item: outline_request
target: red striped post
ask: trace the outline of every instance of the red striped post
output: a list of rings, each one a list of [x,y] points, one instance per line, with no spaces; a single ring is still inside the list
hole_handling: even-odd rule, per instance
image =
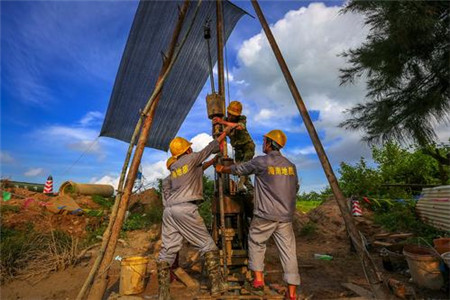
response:
[[[53,179],[51,175],[49,175],[49,177],[47,179],[46,184],[45,184],[43,193],[48,194],[54,193],[53,192]]]

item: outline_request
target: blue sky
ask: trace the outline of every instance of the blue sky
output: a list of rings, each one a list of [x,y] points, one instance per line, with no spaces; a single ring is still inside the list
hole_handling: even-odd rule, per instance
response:
[[[114,182],[121,168],[127,145],[120,141],[102,137],[97,139],[108,103],[116,74],[138,2],[129,1],[1,1],[1,177],[15,180],[44,183],[48,175],[53,174],[57,186],[67,179],[82,182]],[[338,12],[342,2],[262,1],[261,5],[278,41],[330,156],[331,163],[336,167],[340,161],[353,162],[370,153],[366,145],[359,143],[360,133],[347,133],[336,126],[344,117],[343,110],[364,99],[364,87],[363,83],[350,87],[339,87],[337,70],[345,62],[336,55],[344,50],[360,44],[367,33],[360,16],[352,15],[341,16]],[[301,178],[303,191],[318,190],[325,186],[326,181],[296,108],[256,19],[245,16],[238,24],[227,44],[231,99],[242,100],[248,119],[248,127],[260,150],[262,134],[273,128],[286,130],[289,144],[283,152],[297,164]],[[178,134],[194,140],[197,149],[209,141],[210,124],[206,117],[204,100],[209,88],[207,83]],[[164,163],[169,155],[164,152],[147,148],[143,158],[144,175],[151,181],[166,174]],[[236,1],[235,3],[254,15],[250,1]]]

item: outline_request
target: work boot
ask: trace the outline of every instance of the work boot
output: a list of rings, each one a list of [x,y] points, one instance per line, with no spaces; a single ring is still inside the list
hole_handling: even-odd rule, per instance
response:
[[[158,263],[157,261],[158,275],[158,281],[159,285],[158,292],[158,300],[170,300],[170,266],[168,262],[164,261],[159,261]]]
[[[218,250],[212,251],[205,253],[205,264],[210,284],[211,295],[219,295],[227,291],[228,285],[225,281],[221,272],[220,267],[220,263],[219,252]]]
[[[260,296],[264,296],[264,282],[253,280],[252,282],[246,281],[244,284],[244,288],[252,294],[255,295]]]

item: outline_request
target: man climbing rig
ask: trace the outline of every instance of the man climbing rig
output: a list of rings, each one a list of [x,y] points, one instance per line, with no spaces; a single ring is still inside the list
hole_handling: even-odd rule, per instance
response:
[[[255,151],[255,145],[246,127],[246,116],[242,114],[242,104],[238,101],[233,101],[228,105],[227,112],[228,116],[226,118],[222,119],[218,117],[213,118],[213,123],[217,125],[217,123],[235,128],[228,134],[231,144],[235,151],[235,159],[236,163],[241,163],[249,161],[254,157]],[[243,175],[245,176],[240,176],[238,186],[238,192],[253,192],[253,187],[249,178],[250,177]]]

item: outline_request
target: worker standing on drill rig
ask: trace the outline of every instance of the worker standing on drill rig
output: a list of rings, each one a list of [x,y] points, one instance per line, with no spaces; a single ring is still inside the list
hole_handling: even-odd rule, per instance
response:
[[[182,246],[183,238],[205,255],[206,267],[210,283],[211,294],[216,295],[226,291],[227,287],[220,270],[220,263],[219,252],[202,219],[198,212],[197,203],[203,200],[203,163],[211,154],[219,152],[219,146],[231,129],[231,127],[227,127],[221,135],[214,140],[200,152],[193,152],[190,142],[183,138],[177,137],[172,140],[169,147],[172,155],[176,160],[170,167],[170,194],[165,203],[162,224],[162,244],[157,264],[158,268],[159,296],[160,300],[170,299],[170,267],[174,262],[177,254]]]
[[[264,258],[267,241],[272,235],[278,249],[284,273],[284,279],[288,285],[286,298],[290,300],[296,299],[296,289],[300,282],[296,252],[295,236],[293,231],[292,220],[296,207],[296,195],[299,187],[296,166],[280,153],[280,149],[285,146],[287,139],[285,134],[280,130],[273,130],[264,135],[263,152],[267,155],[257,157],[247,162],[230,166],[216,165],[216,171],[220,173],[228,173],[240,175],[246,175],[255,174],[254,217],[250,225],[248,241],[249,247],[249,268],[254,272],[254,279],[250,288],[252,292],[263,295],[264,285],[263,273],[264,269]]]
[[[255,151],[255,145],[246,127],[246,116],[241,114],[242,112],[242,104],[238,101],[231,101],[227,109],[228,117],[222,119],[218,117],[213,118],[213,123],[216,124],[218,123],[227,126],[235,127],[228,135],[232,146],[235,152],[235,159],[236,163],[241,163],[249,161],[254,157]],[[240,176],[237,189],[239,193],[247,190],[247,192],[253,192],[253,187],[249,178],[250,177],[243,175],[245,176]]]
[[[171,173],[170,175],[163,179],[161,183],[162,189],[162,199],[163,207],[167,207],[167,199],[169,199],[171,192]],[[174,261],[170,269],[170,282],[171,282],[176,279],[176,275],[173,273],[179,266],[179,252],[178,252]],[[202,169],[205,170],[215,163],[216,163],[218,158],[217,156],[212,159],[202,164]],[[171,165],[177,161],[176,157],[172,156],[166,161],[166,166],[169,171],[170,171],[170,169]]]

